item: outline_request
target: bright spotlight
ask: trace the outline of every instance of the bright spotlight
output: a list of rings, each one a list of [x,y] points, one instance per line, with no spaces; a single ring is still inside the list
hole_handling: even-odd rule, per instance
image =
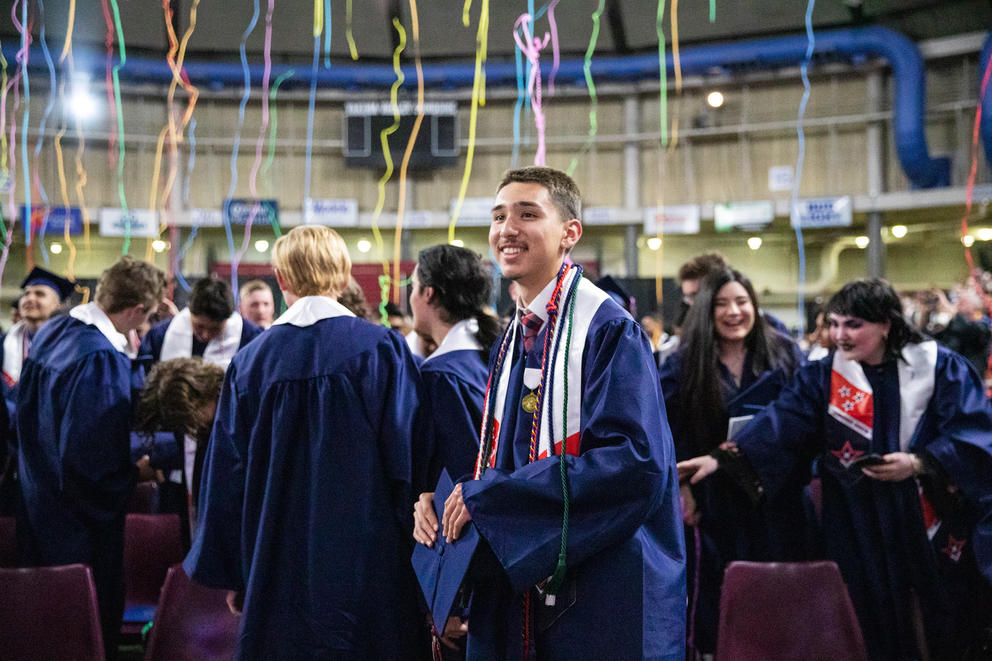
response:
[[[366,239],[362,239],[357,242],[357,248],[359,252],[363,253],[367,253],[371,250],[372,246],[371,242]]]
[[[763,241],[761,237],[754,236],[747,239],[747,243],[748,247],[752,250],[758,250],[761,246]]]
[[[650,250],[655,251],[659,250],[662,245],[662,239],[656,236],[654,237],[649,237],[647,240],[647,245]]]
[[[99,101],[90,91],[90,78],[88,74],[76,72],[73,77],[71,83],[71,91],[67,102],[68,106],[68,111],[81,121],[86,121],[95,117],[98,113],[100,108]]]
[[[992,228],[980,228],[976,233],[976,238],[981,241],[988,241],[992,240]]]
[[[464,247],[464,243],[463,240],[459,239],[452,239],[449,243],[454,246],[459,247]]]
[[[962,244],[966,247],[970,247],[974,244],[975,240],[975,236],[968,234],[970,235],[965,235],[961,237]]]
[[[706,101],[709,106],[713,108],[719,108],[723,105],[725,100],[724,96],[721,92],[717,91],[712,91],[706,96]]]
[[[161,253],[167,249],[168,245],[166,241],[159,239],[152,242],[152,249],[157,253]]]
[[[905,225],[895,225],[890,228],[891,233],[894,237],[898,238],[902,238],[906,236],[908,229]]]
[[[264,239],[259,239],[254,242],[254,246],[256,251],[260,253],[264,253],[268,251],[269,247],[269,241]]]
[[[855,242],[856,246],[860,249],[865,249],[869,245],[870,241],[869,237],[861,235],[855,238]]]
[[[52,243],[49,247],[49,251],[53,254],[58,255],[63,251],[63,246],[59,243]]]

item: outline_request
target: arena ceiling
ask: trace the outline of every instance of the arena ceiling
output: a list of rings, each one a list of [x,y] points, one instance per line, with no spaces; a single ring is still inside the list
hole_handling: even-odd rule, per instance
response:
[[[350,62],[347,10],[351,4],[351,35],[360,60],[386,61],[400,39],[392,19],[397,18],[412,39],[411,7],[418,7],[421,55],[429,59],[466,60],[475,54],[477,28],[483,0],[470,1],[470,26],[462,24],[463,0],[330,0],[331,61]],[[272,1],[271,53],[274,63],[308,63],[313,54],[314,0],[165,0],[173,14],[173,27],[180,37],[189,28],[191,11],[196,6],[196,23],[188,44],[187,57],[194,60],[234,61],[257,6],[257,23],[245,41],[249,60],[258,61],[265,49],[265,14]],[[902,33],[916,41],[990,29],[992,25],[992,0],[820,0],[815,3],[812,22],[816,30],[879,24]],[[586,51],[593,31],[593,15],[603,3],[596,55],[616,55],[657,50],[657,3],[653,0],[558,0],[553,11],[562,56],[580,56]],[[688,45],[803,32],[807,3],[800,0],[684,0],[676,4],[679,43]],[[163,3],[155,0],[116,0],[127,52],[148,56],[166,53],[169,44]],[[491,0],[489,4],[488,57],[492,60],[512,58],[514,50],[512,31],[515,20],[532,5],[540,15],[537,25],[539,35],[549,28],[545,1]],[[76,0],[72,39],[73,49],[104,53],[108,19],[113,21],[113,0]],[[28,0],[28,19],[36,46],[43,23],[49,46],[55,51],[63,45],[69,22],[70,0]],[[11,15],[21,16],[21,0],[0,0],[0,40],[6,48],[22,38]],[[671,42],[672,0],[664,0],[664,29],[666,41]],[[405,58],[412,58],[412,48],[407,48]]]

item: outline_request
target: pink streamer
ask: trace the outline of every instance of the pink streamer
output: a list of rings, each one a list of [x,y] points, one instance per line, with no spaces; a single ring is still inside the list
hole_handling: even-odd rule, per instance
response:
[[[257,188],[257,176],[261,166],[263,146],[269,121],[269,84],[271,72],[272,17],[274,9],[274,0],[268,0],[267,11],[265,19],[265,32],[263,53],[264,59],[264,66],[262,88],[262,121],[256,146],[255,159],[250,173],[249,186],[250,194],[256,201],[247,221],[241,249],[239,252],[237,262],[241,261],[249,247],[252,225],[260,207],[259,196]]]
[[[531,17],[528,13],[524,13],[516,20],[513,35],[518,47],[531,64],[531,69],[528,84],[528,93],[531,100],[538,137],[538,145],[533,164],[544,167],[546,159],[545,134],[545,118],[542,106],[540,64],[540,52],[551,40],[550,35],[546,32],[543,39],[539,38],[535,39],[530,33],[529,24]]]
[[[548,9],[548,21],[551,28],[551,38],[553,58],[553,64],[549,80],[549,91],[553,96],[555,92],[555,78],[559,68],[560,62],[560,53],[557,26],[554,11],[556,6],[561,0],[552,0]]]

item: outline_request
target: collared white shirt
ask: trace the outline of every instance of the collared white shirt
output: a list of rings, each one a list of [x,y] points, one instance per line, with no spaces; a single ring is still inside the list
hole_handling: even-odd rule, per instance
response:
[[[542,329],[548,318],[546,307],[550,301],[558,280],[557,274],[528,305],[522,307],[517,303],[518,320],[528,311],[537,315],[542,321]]]

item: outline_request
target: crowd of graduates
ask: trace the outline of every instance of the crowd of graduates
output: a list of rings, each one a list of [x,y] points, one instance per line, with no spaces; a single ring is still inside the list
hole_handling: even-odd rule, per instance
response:
[[[816,330],[800,344],[761,306],[751,281],[714,252],[692,258],[678,272],[684,302],[669,335],[655,318],[634,322],[630,297],[612,278],[593,286],[568,257],[582,233],[580,195],[570,177],[545,167],[508,171],[497,190],[489,243],[502,276],[514,282],[515,307],[502,321],[490,309],[492,277],[484,260],[468,249],[443,244],[420,252],[408,300],[413,320],[399,332],[372,321],[341,237],[325,227],[298,227],[276,241],[271,262],[287,309],[276,318],[273,293],[264,281],[250,281],[235,295],[223,280],[196,281],[181,312],[166,299],[166,276],[150,264],[124,257],[102,273],[92,303],[61,309],[74,284],[40,268],[25,279],[16,322],[4,337],[2,422],[7,448],[1,507],[17,516],[18,549],[24,566],[84,563],[93,567],[108,658],[115,655],[123,605],[123,536],[125,505],[138,480],[159,481],[158,511],[179,513],[190,550],[183,567],[195,582],[229,591],[229,606],[242,615],[239,658],[421,659],[431,655],[431,638],[445,658],[496,659],[565,658],[698,659],[715,653],[722,574],[731,561],[833,560],[841,570],[871,659],[957,659],[986,644],[992,614],[992,410],[977,368],[988,362],[989,325],[966,287],[956,293],[962,308],[952,313],[945,297],[943,326],[927,328],[885,280],[856,280],[844,286],[818,311]],[[455,549],[468,528],[479,534],[468,565],[455,575],[416,576],[409,558],[414,547]],[[430,620],[435,595],[422,595],[417,579],[450,591],[454,607],[443,622]],[[444,470],[455,486],[439,510],[432,493]]]

